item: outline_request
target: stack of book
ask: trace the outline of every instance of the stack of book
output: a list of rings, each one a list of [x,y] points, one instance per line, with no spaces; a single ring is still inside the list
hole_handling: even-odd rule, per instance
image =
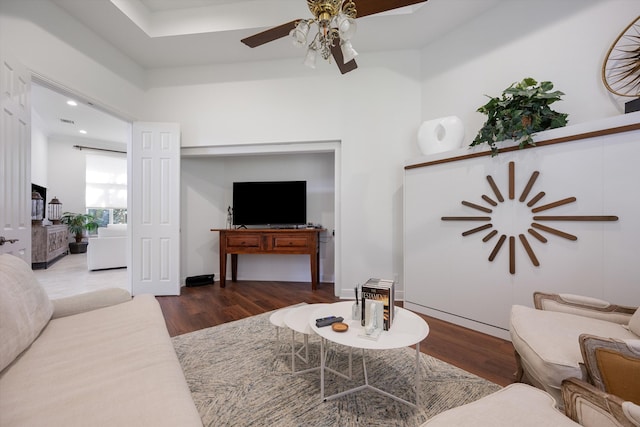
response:
[[[383,304],[383,330],[389,330],[393,322],[395,299],[395,282],[392,280],[386,280],[374,278],[370,278],[361,288],[361,293],[362,303],[361,308],[362,310],[361,323],[364,327],[370,316],[367,312],[369,306],[371,305],[366,302],[377,301]]]

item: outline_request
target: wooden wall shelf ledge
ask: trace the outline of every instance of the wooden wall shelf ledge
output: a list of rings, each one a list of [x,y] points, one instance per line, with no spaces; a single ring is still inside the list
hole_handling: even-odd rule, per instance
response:
[[[528,149],[569,142],[575,142],[592,138],[638,130],[640,130],[640,112],[636,112],[584,123],[568,126],[537,133],[534,137],[535,147],[527,146],[522,149]],[[405,166],[405,170],[470,159],[479,157],[490,156],[491,152],[488,147],[480,146],[470,148],[466,146],[462,148],[445,152],[424,156],[418,160],[408,162]],[[500,153],[520,150],[518,144],[512,141],[504,141],[498,144]]]

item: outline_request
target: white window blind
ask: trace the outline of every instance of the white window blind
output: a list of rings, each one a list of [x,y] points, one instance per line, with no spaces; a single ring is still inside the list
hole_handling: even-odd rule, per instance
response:
[[[89,208],[127,208],[127,162],[126,157],[105,155],[86,154],[86,206]]]

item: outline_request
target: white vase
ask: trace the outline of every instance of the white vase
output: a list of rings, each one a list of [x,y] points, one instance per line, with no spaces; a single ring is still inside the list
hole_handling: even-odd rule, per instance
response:
[[[423,154],[427,155],[460,148],[464,138],[464,127],[462,121],[456,116],[448,116],[423,122],[420,127],[418,133],[418,144]]]

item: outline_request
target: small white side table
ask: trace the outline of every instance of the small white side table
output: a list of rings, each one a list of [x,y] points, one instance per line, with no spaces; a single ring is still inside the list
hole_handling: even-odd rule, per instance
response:
[[[283,355],[290,355],[290,352],[284,353],[280,353],[281,342],[280,339],[280,329],[283,329],[287,327],[284,321],[285,314],[292,308],[286,307],[281,309],[277,310],[270,315],[269,319],[270,323],[274,325],[276,330],[276,340],[277,346],[275,354],[276,357]]]
[[[309,325],[309,320],[314,311],[321,307],[329,304],[306,304],[301,306],[290,308],[284,315],[283,320],[285,325],[292,330],[291,347],[291,368],[293,374],[298,374],[308,372],[319,369],[319,367],[314,367],[300,371],[296,371],[295,363],[296,357],[305,363],[309,363],[309,350],[308,339],[312,331]],[[303,344],[296,351],[295,344],[295,336],[296,332],[303,333]],[[300,353],[305,352],[304,356]]]
[[[372,340],[358,336],[365,333],[360,321],[350,320],[353,301],[345,301],[321,306],[314,311],[309,320],[309,327],[321,337],[321,400],[324,401],[333,399],[365,389],[369,389],[408,405],[416,407],[419,402],[419,379],[420,342],[428,336],[429,328],[425,320],[411,311],[399,307],[395,307],[393,323],[389,331],[382,331],[377,340]],[[415,345],[416,350],[415,363],[415,403],[403,399],[369,384],[365,359],[365,350],[380,350],[395,349]],[[324,348],[325,340],[352,348],[362,349],[362,356],[365,384],[353,388],[330,396],[325,396],[324,391],[325,386],[324,381],[326,362]],[[345,332],[334,332],[331,327],[316,327],[315,319],[332,315],[343,317],[350,328]]]
[[[309,350],[308,339],[310,334],[313,333],[310,323],[315,324],[316,317],[313,317],[315,311],[325,306],[332,304],[310,304],[298,307],[293,307],[286,312],[283,319],[285,325],[292,330],[291,352],[292,366],[292,372],[294,375],[322,369],[321,366],[310,367],[304,370],[296,371],[295,363],[296,357],[305,363],[309,363]],[[351,380],[352,378],[352,352],[350,348],[348,363],[348,373],[343,373],[330,368],[324,365],[324,369],[340,377]],[[303,345],[299,349],[295,350],[295,332],[303,333],[304,337]],[[321,361],[325,355],[324,345],[321,340]],[[301,355],[302,351],[305,351],[305,356]]]

